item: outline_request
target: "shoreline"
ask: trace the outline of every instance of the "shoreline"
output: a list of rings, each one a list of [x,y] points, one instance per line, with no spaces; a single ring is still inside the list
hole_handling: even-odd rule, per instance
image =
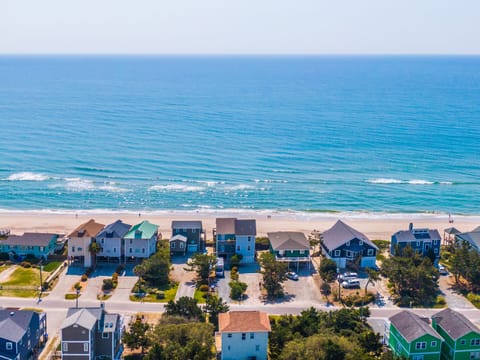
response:
[[[280,231],[300,231],[308,234],[315,229],[321,231],[328,229],[338,220],[343,220],[351,226],[367,235],[371,240],[376,239],[390,240],[392,234],[399,230],[407,230],[410,222],[417,228],[426,228],[437,229],[443,237],[443,230],[453,226],[462,232],[470,231],[480,224],[480,215],[453,215],[454,223],[449,223],[449,214],[403,213],[381,213],[347,212],[334,213],[256,210],[244,210],[240,209],[218,210],[210,209],[206,210],[189,211],[175,210],[147,211],[140,212],[107,210],[79,211],[67,210],[63,211],[41,210],[24,211],[16,210],[0,210],[0,228],[9,228],[12,234],[21,234],[25,232],[54,232],[67,234],[80,224],[92,218],[103,224],[108,224],[118,219],[133,225],[142,221],[147,220],[160,226],[159,230],[164,238],[170,238],[171,220],[202,220],[208,240],[212,238],[212,230],[215,226],[215,218],[220,217],[228,217],[249,218],[257,220],[257,236],[266,236],[267,232]]]

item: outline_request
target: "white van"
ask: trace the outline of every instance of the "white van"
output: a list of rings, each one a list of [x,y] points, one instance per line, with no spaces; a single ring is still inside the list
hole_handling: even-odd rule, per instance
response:
[[[349,279],[347,280],[342,282],[342,284],[341,284],[343,288],[360,288],[360,281],[357,279]]]

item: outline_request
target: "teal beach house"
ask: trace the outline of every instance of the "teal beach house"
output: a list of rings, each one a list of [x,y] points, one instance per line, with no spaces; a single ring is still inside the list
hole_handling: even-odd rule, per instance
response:
[[[59,236],[58,234],[48,233],[34,233],[28,232],[21,235],[11,235],[5,240],[0,242],[0,252],[9,254],[14,257],[24,257],[28,255],[32,255],[38,258],[46,259],[48,255],[52,254],[55,250],[57,240]]]
[[[432,326],[444,339],[442,347],[442,360],[461,360],[480,359],[480,331],[476,326],[463,315],[451,309],[448,308],[432,316]]]
[[[430,326],[428,319],[422,318],[411,312],[407,311],[403,311],[389,318],[390,326],[388,344],[395,355],[400,357],[402,356],[410,360],[440,360],[443,340],[439,333],[435,329]]]

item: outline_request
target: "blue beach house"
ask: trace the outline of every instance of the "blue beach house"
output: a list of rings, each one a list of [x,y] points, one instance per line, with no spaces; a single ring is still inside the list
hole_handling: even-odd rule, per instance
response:
[[[435,263],[437,263],[440,256],[440,251],[441,237],[437,229],[433,230],[425,228],[414,229],[413,223],[410,223],[408,230],[399,231],[392,235],[390,251],[391,255],[395,255],[396,251],[402,251],[407,246],[411,246],[413,250],[417,252],[423,256],[427,256],[429,254],[435,254]]]
[[[11,235],[5,240],[0,242],[0,252],[8,253],[13,256],[22,257],[29,255],[33,255],[38,258],[46,259],[48,255],[52,254],[55,250],[57,240],[59,236],[58,234],[48,233],[31,233],[27,232],[22,235]]]

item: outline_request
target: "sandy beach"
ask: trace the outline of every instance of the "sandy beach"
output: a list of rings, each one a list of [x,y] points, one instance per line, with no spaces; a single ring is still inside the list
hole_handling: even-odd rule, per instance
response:
[[[118,219],[133,225],[145,219],[160,226],[160,230],[164,238],[168,238],[170,233],[171,220],[202,220],[207,233],[207,238],[211,239],[216,217],[224,217],[253,218],[257,219],[257,234],[263,236],[270,231],[300,231],[307,234],[315,229],[323,231],[329,228],[339,219],[343,220],[356,229],[364,233],[371,239],[390,239],[391,235],[398,230],[407,229],[410,222],[413,222],[416,228],[429,228],[438,229],[442,236],[444,229],[453,226],[462,231],[469,231],[480,225],[480,216],[455,216],[453,225],[449,223],[448,215],[411,214],[393,214],[387,215],[361,214],[315,214],[295,213],[278,213],[250,212],[241,214],[220,212],[198,213],[172,212],[158,213],[49,213],[40,212],[0,212],[0,229],[6,228],[10,229],[12,234],[21,234],[25,232],[54,232],[66,234],[83,222],[93,218],[100,223],[108,224]]]

